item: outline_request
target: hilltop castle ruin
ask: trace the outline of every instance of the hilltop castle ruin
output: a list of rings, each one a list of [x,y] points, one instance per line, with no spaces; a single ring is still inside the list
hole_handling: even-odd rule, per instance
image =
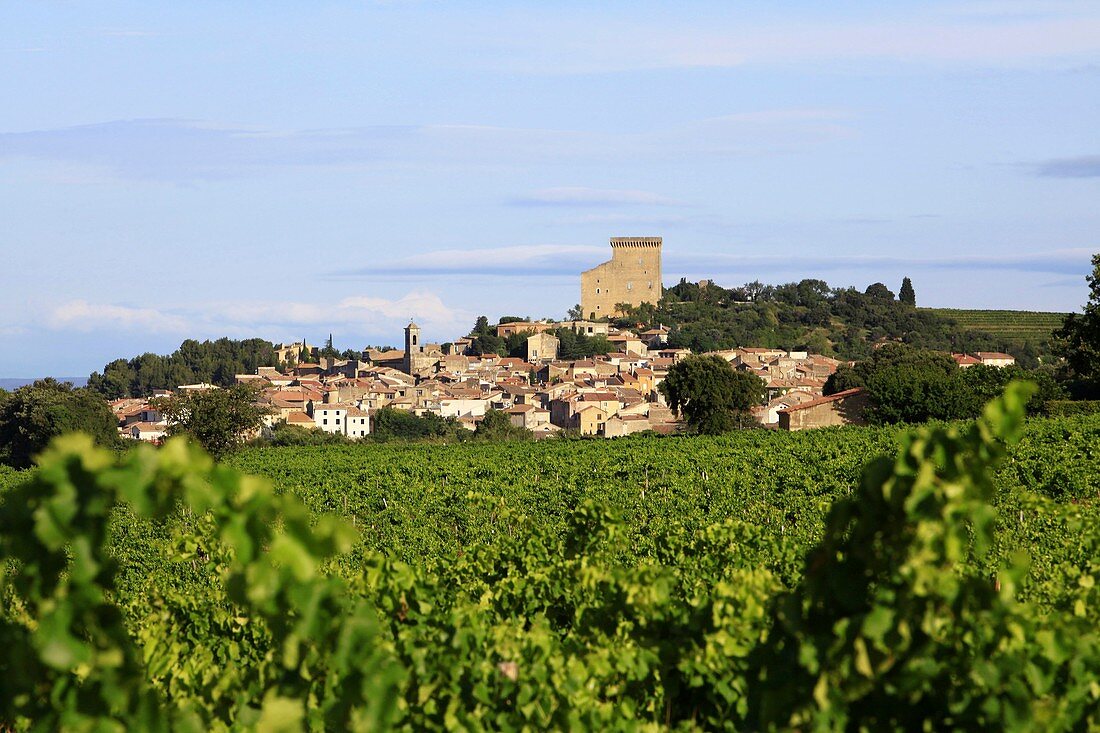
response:
[[[646,302],[656,305],[662,296],[661,272],[662,237],[622,237],[609,239],[613,251],[612,259],[581,273],[581,307],[583,316],[592,319],[616,315],[616,307],[620,302],[636,306]]]

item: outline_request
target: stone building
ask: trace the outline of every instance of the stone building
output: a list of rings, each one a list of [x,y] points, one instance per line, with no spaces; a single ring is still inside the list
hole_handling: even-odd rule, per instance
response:
[[[625,303],[636,306],[646,302],[657,304],[662,295],[661,274],[662,237],[626,237],[622,238],[611,238],[610,243],[613,251],[611,260],[581,273],[581,306],[583,316],[592,319],[615,316],[616,304]]]
[[[538,333],[527,338],[527,361],[531,362],[546,361],[555,361],[558,357],[560,345],[559,339],[551,334],[547,333]]]
[[[793,431],[819,427],[866,424],[865,413],[870,398],[862,388],[853,388],[833,395],[820,398],[778,411],[779,429]]]
[[[433,374],[442,354],[435,348],[431,348],[421,341],[420,327],[411,321],[405,329],[405,349],[402,361],[402,371],[415,377],[427,377]]]

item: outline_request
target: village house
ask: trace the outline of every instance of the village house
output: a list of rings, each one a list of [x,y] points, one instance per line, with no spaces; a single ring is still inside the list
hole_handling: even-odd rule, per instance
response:
[[[1016,361],[1014,357],[1006,353],[996,352],[974,352],[973,356],[983,365],[1001,368],[1014,365]]]
[[[854,388],[823,397],[778,411],[779,429],[793,431],[821,427],[847,425],[866,425],[865,413],[869,399],[867,393],[861,388]]]
[[[538,333],[527,338],[527,362],[547,361],[552,362],[557,360],[559,352],[560,340],[551,334],[547,333]]]

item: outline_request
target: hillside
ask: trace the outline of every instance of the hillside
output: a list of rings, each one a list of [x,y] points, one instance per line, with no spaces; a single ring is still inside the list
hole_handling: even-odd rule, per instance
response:
[[[615,321],[621,326],[669,327],[669,344],[698,352],[749,346],[807,350],[847,360],[867,359],[876,343],[895,341],[938,351],[1004,351],[1012,354],[1022,366],[1032,368],[1050,351],[1045,337],[1010,338],[1002,333],[973,328],[967,323],[950,319],[937,310],[917,307],[900,301],[885,285],[876,282],[862,291],[852,288],[836,288],[821,280],[809,279],[796,283],[766,285],[756,282],[728,289],[709,281],[694,284],[684,280],[666,289],[659,305],[628,308],[624,316]]]
[[[953,322],[965,330],[980,331],[1016,344],[1022,345],[1028,342],[1041,344],[1049,340],[1054,330],[1060,328],[1066,313],[1005,310],[980,310],[941,308],[929,308],[927,310],[942,318]]]

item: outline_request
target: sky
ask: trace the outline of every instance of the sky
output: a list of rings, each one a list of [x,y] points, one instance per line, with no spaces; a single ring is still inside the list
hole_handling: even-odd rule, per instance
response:
[[[610,258],[610,236],[663,236],[665,285],[708,277],[723,285],[820,278],[837,287],[913,280],[919,305],[1071,311],[1085,304],[1090,257],[1100,246],[1100,3],[1015,0],[935,2],[366,2],[71,2],[0,0],[0,338],[0,377],[83,376],[114,358],[172,351],[185,338],[333,339],[338,348],[400,343],[407,319],[416,318],[429,342],[466,334],[479,314],[560,317],[579,300],[579,272]]]

